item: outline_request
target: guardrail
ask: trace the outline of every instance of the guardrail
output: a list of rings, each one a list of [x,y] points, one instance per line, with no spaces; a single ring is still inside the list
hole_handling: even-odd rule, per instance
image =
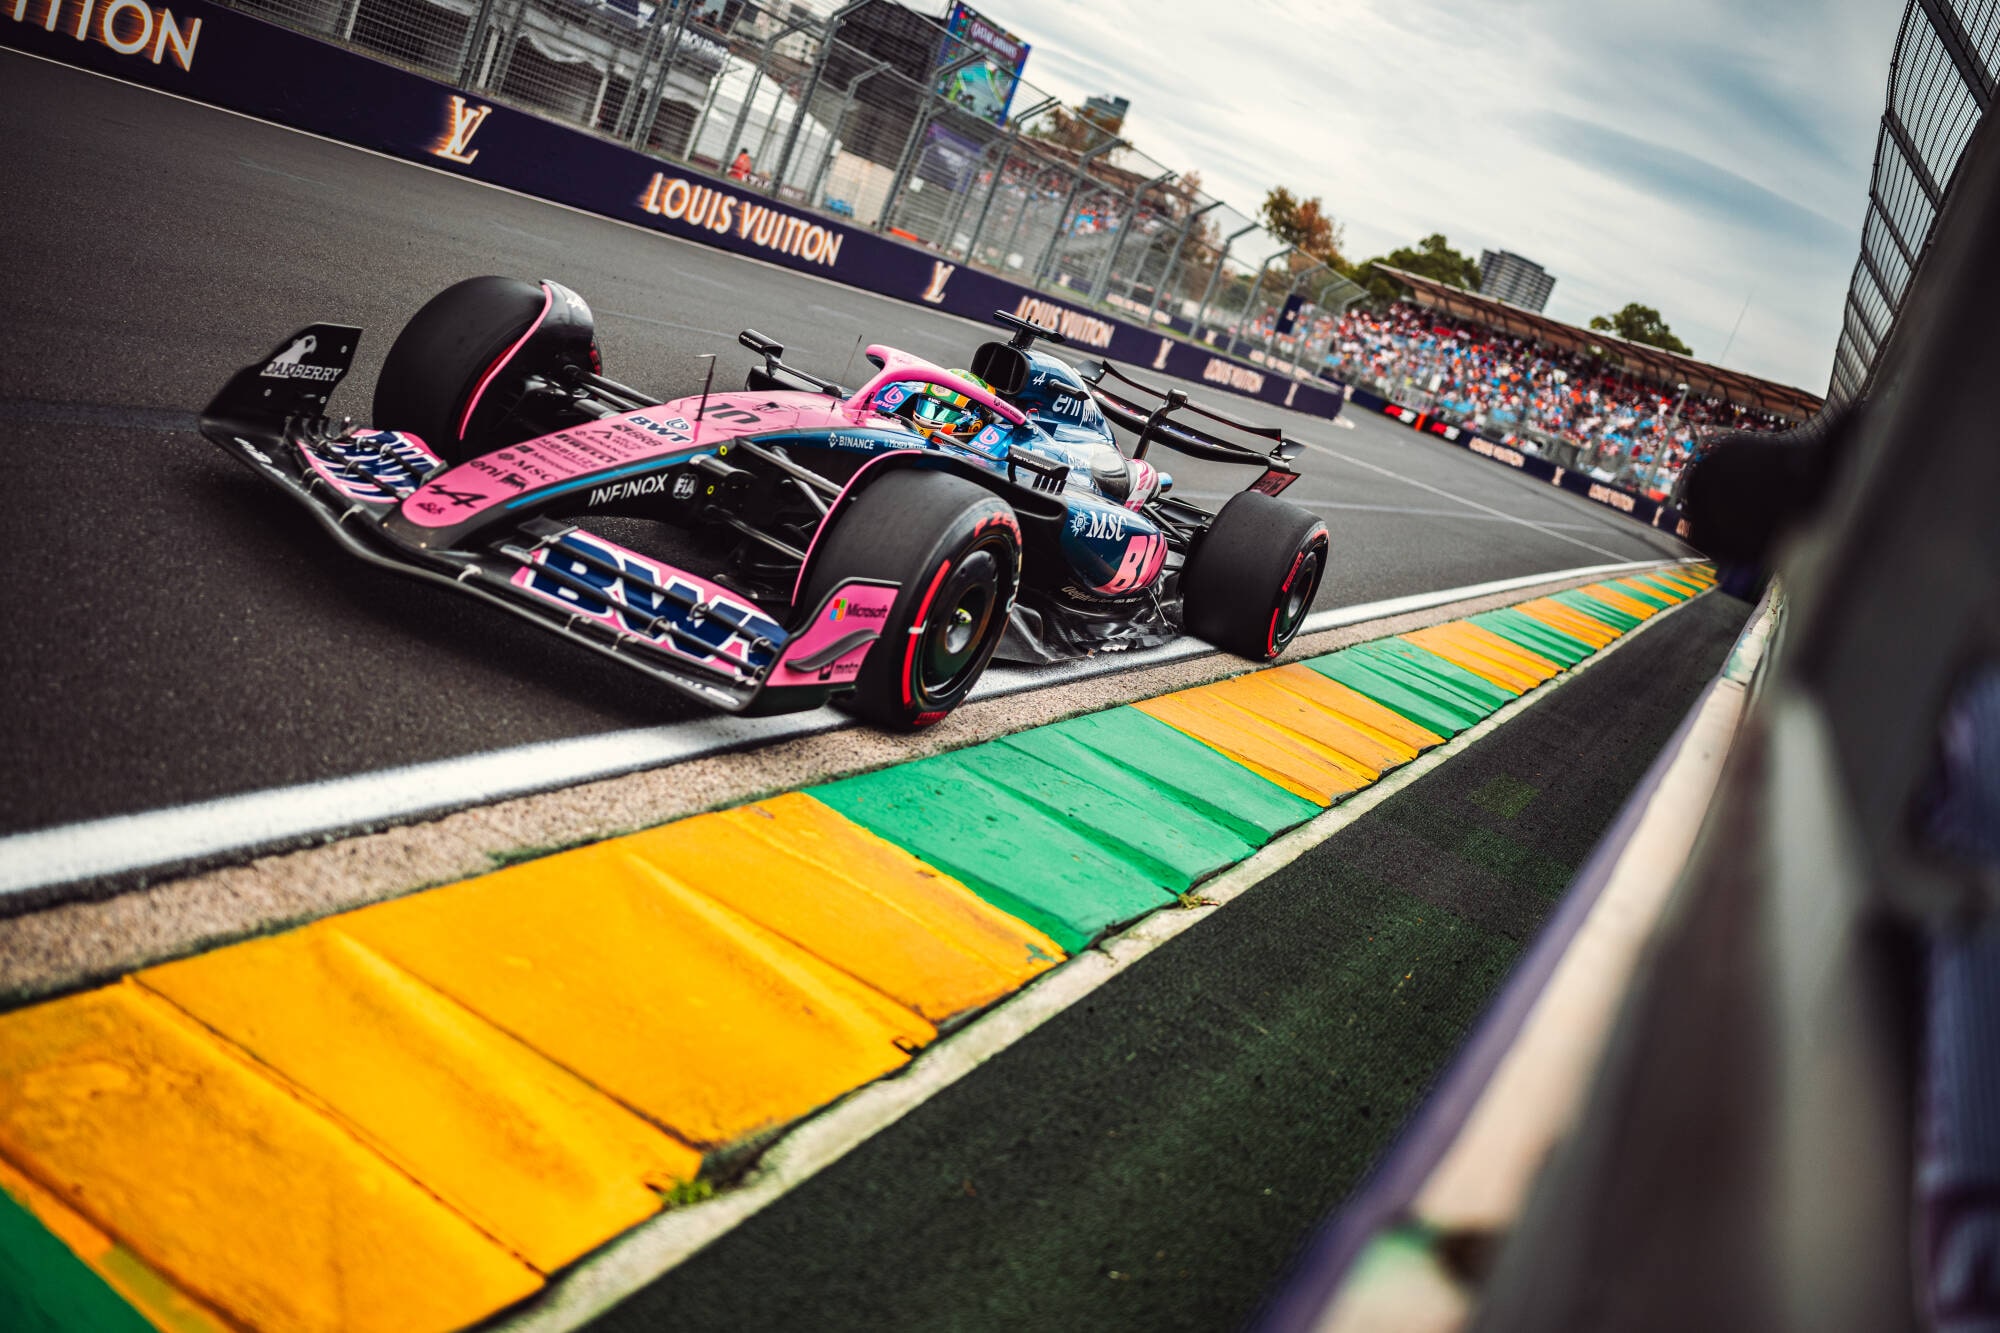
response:
[[[1891,63],[1886,105],[1880,125],[1859,254],[1850,282],[1828,395],[1829,404],[1840,405],[1862,395],[1917,269],[1926,256],[1939,212],[1954,183],[1957,166],[1973,131],[1995,97],[1995,64],[2000,61],[2000,13],[1986,0],[1908,0]]]
[[[623,144],[205,0],[108,0],[25,0],[0,14],[0,44],[692,241],[977,320],[1000,308],[1060,329],[1074,348],[1323,418],[1337,416],[1344,400],[1336,387],[1307,382],[1272,361],[1264,368],[1158,324],[1148,329],[865,228],[806,211],[741,181],[666,164]]]

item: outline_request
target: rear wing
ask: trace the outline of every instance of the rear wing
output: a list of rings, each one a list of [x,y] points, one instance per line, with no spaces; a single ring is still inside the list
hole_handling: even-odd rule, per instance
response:
[[[1296,475],[1289,463],[1303,450],[1303,444],[1285,436],[1280,427],[1251,424],[1193,401],[1181,389],[1158,389],[1129,377],[1107,361],[1083,364],[1078,369],[1107,418],[1137,435],[1131,456],[1143,459],[1154,441],[1183,454],[1213,461],[1261,466],[1278,473]],[[1273,446],[1267,453],[1171,417],[1181,413],[1194,415],[1257,439],[1271,441]]]

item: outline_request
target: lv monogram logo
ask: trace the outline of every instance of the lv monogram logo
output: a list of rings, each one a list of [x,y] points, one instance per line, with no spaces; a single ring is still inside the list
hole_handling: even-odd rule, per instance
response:
[[[449,121],[444,133],[431,150],[434,155],[463,164],[471,164],[478,155],[478,149],[468,149],[472,139],[492,109],[487,105],[470,106],[464,97],[454,94],[449,99]]]

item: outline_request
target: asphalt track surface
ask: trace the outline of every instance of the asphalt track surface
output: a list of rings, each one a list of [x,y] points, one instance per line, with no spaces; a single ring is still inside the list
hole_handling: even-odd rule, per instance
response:
[[[1690,604],[1126,971],[598,1319],[591,1333],[649,1330],[1094,1329],[1230,1329],[1252,1318],[1318,1225],[1357,1186],[1433,1083],[1688,709],[1720,669],[1751,608],[1718,592]]]
[[[966,322],[2,50],[0,54],[0,256],[0,505],[11,571],[0,597],[0,745],[18,779],[0,786],[0,834],[691,716],[698,707],[488,608],[347,560],[311,521],[192,431],[193,414],[229,374],[302,324],[325,319],[365,328],[358,365],[332,406],[364,418],[380,363],[401,323],[438,288],[482,272],[557,279],[583,294],[596,311],[608,373],[670,397],[699,389],[702,352],[723,353],[718,383],[737,384],[750,359],[733,340],[747,326],[781,339],[799,364],[849,375],[862,341],[893,344],[944,364],[962,364],[985,334]],[[1355,428],[1261,408],[1314,445],[1289,496],[1319,509],[1332,529],[1336,557],[1317,604],[1322,609],[1579,565],[1690,554],[1674,539],[1384,420],[1355,414]],[[1216,500],[1248,482],[1243,470],[1177,459],[1170,465],[1184,493]]]

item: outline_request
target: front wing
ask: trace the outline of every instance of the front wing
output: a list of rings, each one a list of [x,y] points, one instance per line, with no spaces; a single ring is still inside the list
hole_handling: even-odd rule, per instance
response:
[[[423,550],[397,541],[383,525],[401,501],[443,465],[416,437],[399,432],[332,428],[323,418],[290,417],[281,426],[205,415],[201,427],[213,442],[303,506],[351,555],[485,601],[718,709],[747,715],[813,709],[851,686],[899,589],[891,582],[853,579],[830,592],[811,619],[791,630],[739,593],[573,526],[546,518],[530,518],[460,549]]]

